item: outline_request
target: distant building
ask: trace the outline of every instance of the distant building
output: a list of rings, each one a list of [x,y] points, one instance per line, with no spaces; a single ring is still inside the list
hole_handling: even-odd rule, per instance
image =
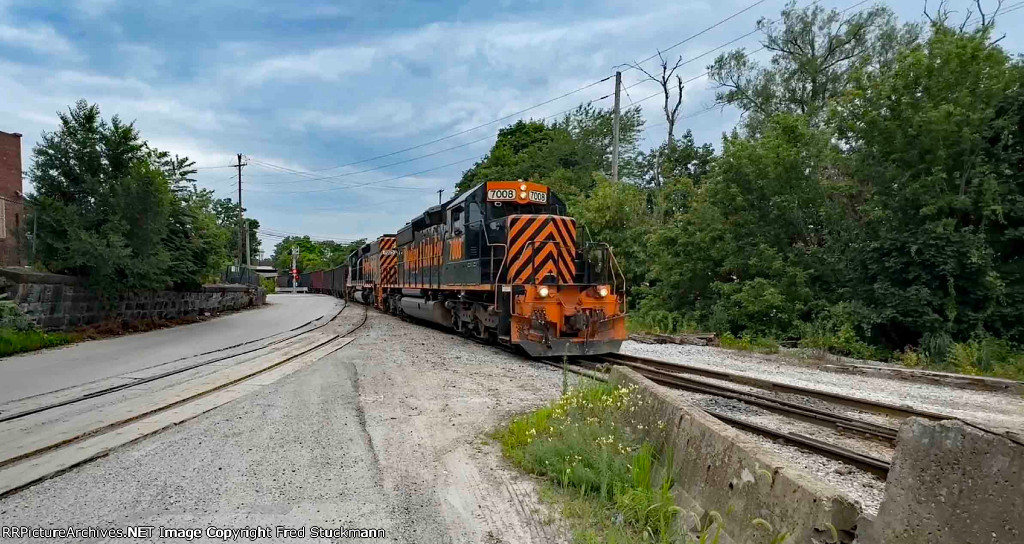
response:
[[[0,266],[13,266],[26,265],[25,256],[21,242],[25,238],[21,223],[24,216],[21,147],[21,134],[0,131]]]
[[[256,265],[252,267],[253,271],[257,273],[260,277],[267,278],[275,278],[277,275],[277,271],[274,266],[264,265]]]

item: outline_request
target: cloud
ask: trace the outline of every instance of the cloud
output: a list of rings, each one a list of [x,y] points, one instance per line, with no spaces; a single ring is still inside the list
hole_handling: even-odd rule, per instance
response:
[[[70,42],[62,36],[51,26],[38,24],[22,26],[15,26],[8,24],[0,24],[0,42],[12,47],[28,49],[41,54],[63,56],[76,56],[76,51]]]

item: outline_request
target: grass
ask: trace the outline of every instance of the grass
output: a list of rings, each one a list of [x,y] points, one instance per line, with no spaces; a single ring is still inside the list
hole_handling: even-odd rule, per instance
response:
[[[951,343],[940,350],[935,348],[930,350],[910,348],[896,355],[896,361],[907,367],[959,373],[969,375],[987,376],[1024,381],[1024,354],[1005,341],[991,338],[959,343]]]
[[[0,329],[0,357],[68,344],[78,340],[77,335],[65,333],[47,333],[36,330],[21,331],[12,329]]]
[[[519,468],[546,480],[543,495],[548,501],[558,504],[572,531],[575,542],[662,543],[696,542],[680,528],[680,510],[675,504],[673,492],[674,481],[668,468],[672,466],[671,454],[660,452],[655,444],[643,438],[664,428],[664,423],[658,424],[658,429],[646,429],[634,416],[643,403],[634,386],[622,387],[588,380],[566,391],[558,400],[547,406],[516,418],[494,433],[493,437],[500,442],[504,456]]]
[[[730,333],[725,333],[719,338],[720,346],[724,348],[745,351],[751,351],[764,354],[771,354],[778,353],[780,349],[780,345],[774,338],[751,335],[745,335],[738,338]]]

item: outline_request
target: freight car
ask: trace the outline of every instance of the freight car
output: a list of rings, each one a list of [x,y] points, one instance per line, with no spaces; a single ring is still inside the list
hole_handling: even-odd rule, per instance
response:
[[[441,205],[431,207],[394,234],[385,235],[351,253],[346,262],[348,273],[345,296],[386,312],[435,322],[467,335],[518,346],[534,356],[581,355],[616,352],[626,336],[625,280],[608,244],[583,241],[574,219],[566,215],[565,203],[546,186],[526,181],[493,181],[479,185]]]

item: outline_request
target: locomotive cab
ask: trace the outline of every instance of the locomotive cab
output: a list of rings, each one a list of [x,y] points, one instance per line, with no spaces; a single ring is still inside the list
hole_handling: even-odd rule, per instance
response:
[[[522,181],[494,181],[477,186],[447,205],[448,276],[457,284],[493,285],[493,301],[483,313],[476,302],[467,303],[466,299],[480,299],[470,294],[462,294],[459,301],[451,303],[460,325],[483,330],[489,325],[478,317],[481,313],[496,314],[492,327],[499,341],[519,345],[533,356],[580,355],[617,351],[626,334],[624,281],[608,245],[579,241],[575,220],[566,215],[566,205],[545,185]]]

